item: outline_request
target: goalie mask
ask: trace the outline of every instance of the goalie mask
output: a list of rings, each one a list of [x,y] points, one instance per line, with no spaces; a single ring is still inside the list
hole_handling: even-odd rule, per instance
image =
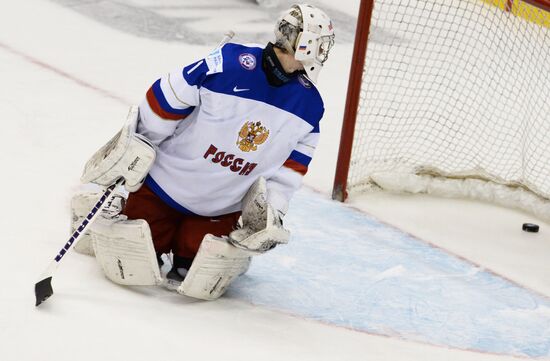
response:
[[[331,20],[323,11],[313,6],[305,4],[296,4],[283,13],[276,23],[275,30],[275,34],[276,38],[275,45],[286,50],[291,54],[294,54],[294,58],[303,64],[305,72],[313,82],[317,82],[318,75],[328,57],[330,51],[334,43],[334,32]]]

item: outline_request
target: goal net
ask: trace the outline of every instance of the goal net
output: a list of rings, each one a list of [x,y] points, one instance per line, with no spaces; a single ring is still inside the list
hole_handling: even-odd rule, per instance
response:
[[[474,197],[520,207],[550,220],[550,114],[550,0],[511,1],[483,0],[374,0],[362,1],[359,20],[334,192],[334,198],[342,200],[348,195],[378,187],[387,188],[394,191],[425,192],[446,196]]]

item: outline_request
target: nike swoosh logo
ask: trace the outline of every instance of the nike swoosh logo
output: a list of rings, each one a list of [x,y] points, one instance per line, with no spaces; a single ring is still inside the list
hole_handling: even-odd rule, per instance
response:
[[[236,85],[233,89],[233,92],[238,92],[249,91],[250,89],[245,88],[239,89]]]

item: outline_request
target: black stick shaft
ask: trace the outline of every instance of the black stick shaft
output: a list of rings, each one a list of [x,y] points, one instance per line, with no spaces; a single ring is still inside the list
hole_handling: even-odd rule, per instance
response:
[[[63,247],[58,253],[54,261],[59,262],[70,248],[75,241],[77,239],[85,232],[94,217],[102,207],[105,202],[110,196],[118,184],[119,183],[115,183],[107,188],[104,193],[77,229],[73,233],[69,239]]]
[[[35,285],[36,306],[38,306],[53,294],[53,289],[51,285],[53,274],[59,263],[75,241],[77,241],[85,232],[89,226],[105,206],[108,200],[110,201],[113,197],[113,193],[116,187],[123,184],[124,180],[120,179],[115,183],[108,187],[89,213],[72,235],[47,268],[42,275],[40,279]]]

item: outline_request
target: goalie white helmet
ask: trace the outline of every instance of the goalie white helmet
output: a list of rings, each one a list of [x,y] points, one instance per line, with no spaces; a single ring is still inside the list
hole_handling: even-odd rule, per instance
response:
[[[318,75],[327,59],[334,42],[335,37],[332,23],[329,17],[321,10],[311,5],[305,4],[296,4],[284,12],[277,21],[275,27],[275,45],[287,50],[290,54],[294,54],[295,59],[302,63],[307,75],[313,82],[317,82]]]

